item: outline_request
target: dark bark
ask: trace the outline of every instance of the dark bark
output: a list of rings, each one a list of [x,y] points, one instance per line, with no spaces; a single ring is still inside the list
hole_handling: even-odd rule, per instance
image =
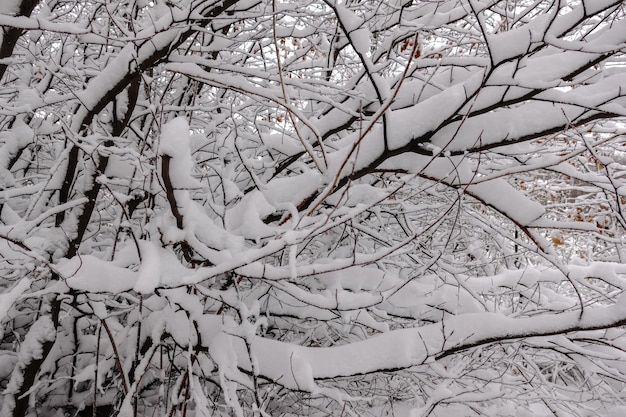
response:
[[[23,33],[22,29],[15,28],[2,28],[3,33],[2,42],[0,45],[0,59],[9,58],[13,53],[13,51],[20,37]],[[16,16],[30,16],[33,10],[38,3],[38,0],[22,0],[17,13]],[[4,64],[0,63],[0,80],[2,79],[5,73],[8,68],[8,64]]]
[[[13,411],[12,417],[25,417],[29,408],[29,395],[26,393],[32,388],[37,377],[42,364],[46,359],[51,350],[54,345],[55,341],[47,341],[42,344],[42,353],[41,358],[33,360],[25,366],[23,373],[23,380],[19,392],[15,397],[15,407]],[[61,305],[61,300],[55,299],[52,303],[51,314],[51,318],[54,325],[58,328],[59,322],[59,316]]]

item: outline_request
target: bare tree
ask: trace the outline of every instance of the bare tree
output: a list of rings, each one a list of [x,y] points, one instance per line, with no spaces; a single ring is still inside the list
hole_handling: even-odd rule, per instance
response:
[[[227,416],[351,415],[442,416],[615,416],[624,411],[626,380],[626,301],[625,203],[626,21],[620,0],[280,1],[240,0],[11,0],[0,3],[0,377],[2,415]]]

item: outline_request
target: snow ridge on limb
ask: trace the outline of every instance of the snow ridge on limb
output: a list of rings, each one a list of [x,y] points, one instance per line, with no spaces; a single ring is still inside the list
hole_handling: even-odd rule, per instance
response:
[[[291,373],[292,365],[289,360],[295,354],[301,362],[308,364],[308,374],[314,379],[329,379],[383,371],[403,369],[419,365],[423,365],[467,349],[495,342],[504,342],[520,338],[535,337],[539,338],[574,332],[612,328],[626,324],[626,305],[621,298],[616,304],[608,307],[587,309],[581,319],[578,312],[570,312],[527,318],[511,318],[492,313],[465,314],[448,318],[444,322],[421,327],[417,329],[407,329],[392,331],[373,337],[368,340],[330,348],[309,348],[257,337],[252,344],[261,374],[278,383],[292,389],[304,389],[298,383],[298,378],[307,377]],[[241,366],[248,371],[250,366],[241,350],[241,345],[234,341]]]
[[[545,209],[541,204],[526,197],[518,190],[513,187],[504,180],[499,179],[470,185],[466,188],[465,192],[501,213],[521,226],[528,226],[545,214]]]

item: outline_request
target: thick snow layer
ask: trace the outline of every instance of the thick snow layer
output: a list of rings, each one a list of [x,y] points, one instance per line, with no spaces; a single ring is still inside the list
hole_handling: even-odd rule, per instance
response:
[[[187,120],[182,117],[178,117],[162,125],[160,139],[159,150],[162,155],[168,155],[174,158],[181,158],[185,159],[189,155],[190,147],[190,129]]]
[[[0,322],[4,321],[4,319],[15,301],[27,290],[28,290],[31,284],[31,280],[27,278],[23,278],[10,290],[0,295]]]
[[[19,10],[20,5],[22,2],[22,0],[3,0],[0,4],[0,13],[2,14],[11,15],[15,15]]]
[[[283,134],[279,135],[275,134],[262,134],[262,140],[265,145],[270,149],[272,149],[289,156],[294,155],[302,151],[302,146],[300,142],[296,139],[292,137]]]
[[[58,271],[65,278],[65,284],[71,288],[98,293],[102,292],[115,294],[131,290],[146,294],[152,293],[158,286],[179,286],[182,278],[187,274],[187,270],[172,252],[152,242],[140,240],[141,262],[137,271],[127,267],[139,259],[134,255],[124,255],[117,262],[108,262],[91,255],[84,255],[61,261],[58,266]],[[128,253],[135,250],[129,248]]]
[[[243,412],[237,398],[237,380],[245,380],[245,378],[238,369],[238,363],[237,354],[234,349],[233,345],[234,339],[230,336],[224,333],[218,333],[212,340],[209,346],[209,354],[218,367],[219,371],[219,379],[221,387],[224,392],[224,399],[227,405],[232,407],[238,417],[243,417]]]
[[[620,299],[615,305],[602,308],[587,308],[581,318],[579,310],[560,314],[541,315],[530,318],[511,318],[490,312],[464,314],[446,319],[445,326],[435,324],[413,329],[394,330],[364,341],[326,348],[305,347],[259,337],[253,338],[252,351],[257,361],[261,374],[291,389],[314,388],[312,379],[345,376],[392,369],[400,369],[429,362],[439,355],[464,347],[499,339],[510,339],[532,336],[548,336],[577,329],[583,330],[611,326],[626,319],[626,300]],[[232,343],[237,355],[238,365],[251,370],[249,359],[241,339],[232,338]],[[233,357],[224,358],[225,366],[232,367]]]
[[[263,193],[268,202],[277,207],[282,203],[290,202],[297,206],[307,197],[313,194],[321,184],[321,178],[320,173],[310,170],[298,175],[286,178],[275,178],[266,184]]]
[[[526,197],[519,191],[514,188],[504,180],[499,179],[489,181],[471,185],[467,188],[467,192],[502,213],[522,226],[530,225],[534,221],[541,217],[545,212],[544,208],[541,204]]]
[[[135,45],[129,42],[107,66],[107,67],[91,80],[85,89],[76,94],[83,106],[83,116],[89,111],[93,110],[103,97],[108,94],[112,87],[119,83],[128,72],[134,69],[136,64]],[[75,132],[79,129],[83,121],[82,117],[74,117],[72,128]]]
[[[185,235],[187,239],[191,241],[197,240],[211,249],[213,254],[207,258],[213,262],[222,261],[230,255],[243,251],[244,243],[242,237],[230,233],[218,224],[209,216],[207,208],[202,206],[196,202],[188,199],[182,212],[185,219]]]
[[[393,149],[399,148],[405,145],[413,139],[420,137],[434,131],[456,110],[462,108],[470,96],[480,88],[483,77],[483,73],[478,73],[471,76],[468,80],[463,83],[450,86],[441,92],[407,109],[398,110],[392,113],[390,121],[393,131],[391,138],[390,148]]]
[[[191,156],[190,139],[190,129],[187,120],[182,117],[178,117],[163,125],[161,129],[159,148],[160,154],[171,157],[169,169],[169,175],[173,186],[175,190],[195,189],[202,188],[201,184],[191,176],[194,166]]]
[[[160,284],[162,264],[161,254],[158,247],[152,243],[147,241],[140,241],[139,246],[141,253],[141,266],[140,266],[134,287],[134,290],[143,294],[151,294]]]
[[[504,180],[498,178],[480,182],[483,178],[475,176],[475,168],[472,161],[464,156],[435,158],[409,154],[405,154],[392,158],[384,163],[382,167],[392,169],[404,169],[410,172],[419,173],[435,180],[439,180],[449,184],[457,186],[476,198],[505,215],[520,225],[529,225],[541,217],[545,211],[543,206],[527,197]]]
[[[268,202],[263,193],[258,190],[254,190],[245,196],[232,208],[227,211],[226,216],[226,225],[229,230],[248,239],[256,240],[265,237],[272,236],[276,233],[277,229],[264,223],[262,219],[275,212],[276,207]],[[275,198],[281,198],[279,194]]]
[[[91,255],[84,255],[75,257],[69,260],[63,260],[58,266],[58,270],[62,277],[66,278],[65,282],[68,287],[80,290],[95,292],[119,293],[132,289],[137,281],[137,273],[125,268],[120,267],[110,262],[103,261],[96,257]]]
[[[575,106],[558,106],[548,102],[531,102],[514,108],[492,112],[468,119],[463,121],[462,134],[458,132],[460,122],[453,123],[441,129],[432,137],[431,141],[437,148],[452,152],[464,151],[487,146],[502,145],[522,139],[535,137],[561,126],[566,125],[586,113],[586,109]],[[590,100],[589,105],[594,105]]]

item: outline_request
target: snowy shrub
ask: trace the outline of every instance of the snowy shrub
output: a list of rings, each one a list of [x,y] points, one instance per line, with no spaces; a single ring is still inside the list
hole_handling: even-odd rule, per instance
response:
[[[626,181],[626,21],[621,0],[388,0],[37,0],[0,1],[0,408],[3,417],[106,416],[622,416],[626,399]]]

